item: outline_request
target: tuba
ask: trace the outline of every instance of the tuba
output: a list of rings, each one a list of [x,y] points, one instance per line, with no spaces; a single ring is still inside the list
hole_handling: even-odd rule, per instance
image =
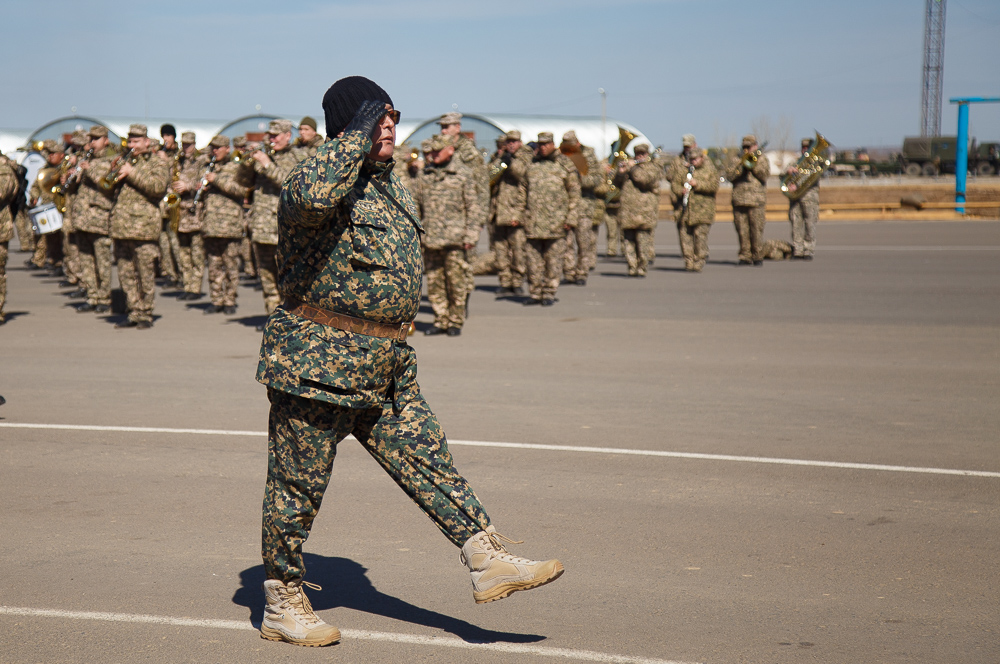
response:
[[[613,145],[613,153],[609,160],[611,171],[606,181],[608,192],[605,197],[605,204],[610,203],[620,198],[621,193],[618,187],[613,183],[619,166],[628,156],[625,150],[628,144],[637,137],[636,135],[619,125],[619,138]]]
[[[817,130],[816,138],[810,150],[801,156],[795,166],[793,171],[782,176],[780,186],[782,193],[792,201],[796,201],[804,195],[808,189],[817,182],[831,162],[824,154],[830,144]]]

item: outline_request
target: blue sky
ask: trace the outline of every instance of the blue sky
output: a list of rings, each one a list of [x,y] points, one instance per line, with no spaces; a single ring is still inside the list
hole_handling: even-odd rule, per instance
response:
[[[363,74],[381,83],[407,118],[428,118],[452,109],[470,112],[600,115],[599,87],[607,90],[608,114],[637,126],[655,142],[673,150],[683,133],[695,133],[703,145],[720,143],[763,125],[786,128],[793,140],[819,130],[838,146],[900,145],[904,136],[919,134],[924,1],[920,0],[757,1],[739,0],[509,0],[503,3],[426,0],[303,2],[220,1],[134,2],[3,1],[5,44],[20,57],[0,73],[0,127],[32,128],[76,110],[84,115],[229,119],[253,113],[257,104],[270,113],[319,115],[323,91],[341,75]],[[954,133],[957,114],[948,97],[969,95],[1000,96],[1000,3],[995,0],[947,0],[943,133]],[[1000,104],[972,107],[972,134],[983,140],[1000,140]]]

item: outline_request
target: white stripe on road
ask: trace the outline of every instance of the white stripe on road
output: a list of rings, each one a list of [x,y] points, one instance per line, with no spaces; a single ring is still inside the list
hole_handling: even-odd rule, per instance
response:
[[[899,252],[944,251],[977,252],[986,251],[1000,251],[1000,246],[996,245],[909,245],[821,245],[816,248],[817,252],[822,253],[828,251],[876,251]],[[714,251],[739,250],[739,245],[710,245],[710,250]],[[662,247],[663,252],[676,251],[676,245],[657,245],[658,252]]]
[[[590,651],[504,643],[477,644],[455,638],[424,636],[408,634],[379,632],[345,629],[340,631],[344,639],[391,642],[395,643],[530,655],[545,657],[555,657],[585,661],[621,664],[687,664],[673,660],[637,657]],[[150,624],[249,631],[257,631],[253,625],[245,621],[185,618],[153,615],[71,611],[20,607],[0,606],[0,615],[9,615],[29,617],[41,617],[141,624]]]
[[[848,469],[996,478],[1000,478],[1000,472],[860,463],[730,455],[619,448],[477,441],[449,440],[448,444],[454,446],[468,446],[602,454],[659,457],[704,460]],[[251,431],[146,427],[47,424],[0,422],[0,428],[46,429],[140,433],[157,433],[207,435],[246,436],[264,437],[268,434],[263,431]]]

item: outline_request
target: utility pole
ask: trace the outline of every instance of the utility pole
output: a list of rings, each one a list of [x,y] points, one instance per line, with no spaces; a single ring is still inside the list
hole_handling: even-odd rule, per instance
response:
[[[921,113],[921,137],[940,136],[941,128],[942,92],[944,57],[946,0],[926,0]]]

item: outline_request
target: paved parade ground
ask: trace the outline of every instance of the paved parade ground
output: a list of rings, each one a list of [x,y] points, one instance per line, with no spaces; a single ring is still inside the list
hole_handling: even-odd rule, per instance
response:
[[[262,640],[254,630],[261,617],[260,509],[266,465],[267,398],[254,378],[264,309],[259,291],[240,288],[237,316],[201,315],[207,301],[188,303],[158,291],[153,330],[113,329],[118,317],[76,313],[53,277],[21,267],[27,255],[11,251],[7,323],[0,331],[0,552],[0,663],[65,662],[608,662],[996,664],[1000,654],[1000,222],[820,223],[816,259],[737,268],[733,225],[718,222],[710,235],[711,259],[702,274],[684,273],[671,222],[659,225],[656,262],[646,279],[628,279],[623,260],[601,258],[586,287],[564,286],[551,309],[494,299],[495,277],[479,277],[462,337],[410,337],[420,359],[420,386],[448,433],[457,467],[471,482],[501,533],[525,543],[509,547],[518,555],[560,558],[567,571],[556,583],[489,604],[474,605],[468,573],[452,546],[353,440],[341,445],[330,489],[306,547],[307,580],[324,587],[308,594],[321,617],[343,630],[342,644],[316,650]],[[425,300],[416,324],[425,330],[433,320]],[[787,223],[770,223],[767,237],[786,237]]]

